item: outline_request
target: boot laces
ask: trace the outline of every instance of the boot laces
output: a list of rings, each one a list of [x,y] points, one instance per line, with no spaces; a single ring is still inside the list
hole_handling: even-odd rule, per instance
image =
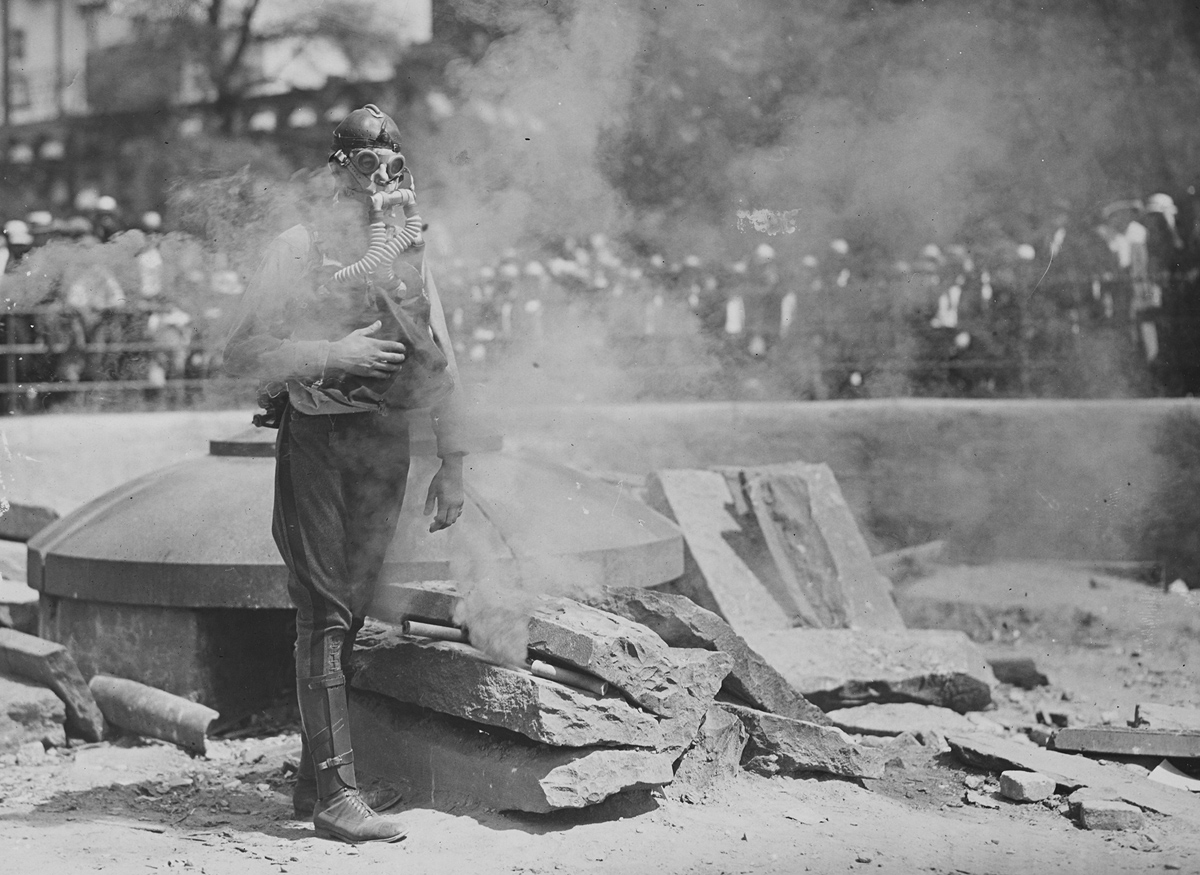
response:
[[[367,818],[376,816],[376,812],[366,803],[357,789],[351,789],[345,796],[346,802],[356,809],[357,813]]]

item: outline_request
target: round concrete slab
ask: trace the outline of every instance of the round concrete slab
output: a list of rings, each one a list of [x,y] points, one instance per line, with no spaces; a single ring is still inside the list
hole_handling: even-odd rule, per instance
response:
[[[39,532],[29,543],[28,584],[44,593],[81,600],[183,607],[290,608],[286,587],[287,574],[271,537],[274,461],[262,455],[263,438],[255,437],[244,452],[231,451],[227,441],[215,453],[144,475],[106,493]],[[653,585],[682,574],[682,540],[677,528],[627,491],[570,468],[497,451],[468,454],[465,463],[466,506],[459,522],[449,530],[431,535],[422,512],[427,485],[439,463],[435,457],[414,456],[408,495],[383,571],[384,580],[451,579],[464,571],[463,559],[494,568],[535,569],[539,574],[590,575],[613,585]]]

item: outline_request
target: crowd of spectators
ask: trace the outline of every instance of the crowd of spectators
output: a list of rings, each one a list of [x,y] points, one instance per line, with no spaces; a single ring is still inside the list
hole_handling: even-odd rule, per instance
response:
[[[810,247],[791,235],[749,237],[737,257],[709,258],[688,251],[663,252],[596,232],[586,239],[561,239],[478,263],[450,256],[438,259],[437,278],[464,370],[483,379],[512,357],[563,341],[563,325],[586,322],[594,340],[634,374],[642,398],[764,397],[812,399],[917,395],[1089,397],[1196,393],[1200,386],[1200,235],[1191,206],[1158,192],[1145,199],[1114,202],[1090,217],[1055,208],[1032,239],[968,245],[933,241],[901,260],[874,255],[840,237]],[[130,387],[153,397],[172,382],[193,387],[216,374],[225,320],[241,288],[238,274],[200,241],[178,233],[165,234],[157,213],[123,222],[114,199],[99,197],[67,219],[39,212],[4,225],[4,338],[23,347],[10,361],[6,382],[24,387],[24,410],[63,396],[61,385],[134,380]]]
[[[461,258],[443,266],[440,280],[462,356],[471,362],[502,360],[511,348],[546,342],[554,314],[583,306],[603,327],[607,347],[625,352],[691,338],[690,354],[675,364],[690,369],[698,356],[714,365],[703,385],[712,393],[809,399],[919,395],[1086,397],[1195,394],[1200,386],[1200,234],[1190,209],[1182,213],[1170,196],[1158,192],[1146,199],[1117,201],[1090,215],[1076,216],[1064,207],[1049,211],[1044,228],[1025,243],[1006,239],[981,244],[929,243],[905,259],[887,259],[861,251],[841,237],[813,246],[786,236],[750,243],[737,258],[705,259],[694,253],[639,252],[598,233],[585,240],[564,239],[531,255],[510,250],[497,260],[474,265]],[[681,386],[661,363],[657,379],[646,381],[645,395],[669,395]]]
[[[76,202],[76,212],[62,218],[40,210],[4,223],[0,288],[6,305],[0,335],[12,350],[4,360],[5,410],[35,410],[80,396],[80,389],[107,389],[110,396],[128,402],[131,388],[145,398],[160,398],[169,384],[187,380],[194,396],[197,382],[214,376],[221,339],[221,318],[230,298],[241,292],[239,278],[198,240],[178,233],[164,234],[161,215],[146,211],[133,222],[123,216],[114,197],[100,196]],[[170,395],[171,402],[183,401],[185,396]]]

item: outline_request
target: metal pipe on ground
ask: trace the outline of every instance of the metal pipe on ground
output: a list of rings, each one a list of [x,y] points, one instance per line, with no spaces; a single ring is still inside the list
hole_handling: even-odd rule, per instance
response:
[[[90,680],[88,685],[105,719],[115,727],[144,736],[170,741],[190,751],[204,754],[209,726],[219,716],[218,712],[206,706],[134,681],[98,674]]]
[[[535,676],[551,680],[589,692],[593,693],[598,696],[605,696],[608,691],[608,683],[586,673],[553,665],[540,660],[531,660],[528,665],[529,669]]]
[[[457,627],[427,623],[416,621],[406,620],[401,623],[401,630],[403,634],[440,640],[468,643],[469,639],[467,630]]]

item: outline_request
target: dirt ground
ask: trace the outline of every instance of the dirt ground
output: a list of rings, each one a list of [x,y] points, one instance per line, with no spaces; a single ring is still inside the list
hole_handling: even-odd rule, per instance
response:
[[[660,791],[619,798],[586,811],[538,817],[473,810],[408,809],[410,836],[399,844],[354,847],[317,839],[310,824],[292,819],[289,783],[299,744],[293,725],[243,738],[213,740],[203,758],[190,756],[170,744],[130,739],[56,750],[38,764],[0,760],[0,847],[6,872],[324,873],[344,865],[354,872],[576,873],[581,872],[677,873],[844,872],[1021,873],[1200,872],[1200,836],[1165,817],[1149,814],[1145,829],[1134,833],[1089,833],[1060,811],[1062,799],[1039,804],[1013,804],[996,796],[994,776],[963,765],[948,753],[910,743],[894,744],[884,778],[859,782],[829,778],[769,779],[744,773],[705,803],[686,803]],[[1194,674],[1200,651],[1200,606],[1193,597],[1171,596],[1140,584],[1062,566],[1041,564],[943,568],[898,590],[910,623],[964,627],[992,653],[1032,655],[1051,683],[1030,692],[1000,685],[988,721],[1008,728],[1033,724],[1038,711],[1063,713],[1076,724],[1105,719],[1123,723],[1136,701],[1200,705]],[[964,803],[965,782],[984,778],[980,792],[995,808]],[[1145,769],[1150,763],[1136,761],[1113,768]]]

